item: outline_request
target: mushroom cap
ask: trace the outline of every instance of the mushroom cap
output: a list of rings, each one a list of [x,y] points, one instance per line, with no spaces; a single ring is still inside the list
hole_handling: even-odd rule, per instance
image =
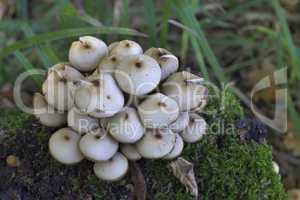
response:
[[[155,93],[155,94],[148,96],[138,107],[138,112],[143,123],[145,127],[150,128],[164,128],[168,127],[169,124],[176,120],[179,114],[179,109],[177,103],[172,99],[160,93]]]
[[[170,153],[174,146],[176,137],[174,133],[169,129],[147,129],[143,138],[136,143],[136,147],[141,156],[145,158],[152,159],[156,159],[161,158],[165,156],[169,153]]]
[[[80,139],[80,135],[71,129],[69,128],[62,128],[54,133],[51,137],[49,141],[49,147],[50,153],[55,159],[61,163],[66,164],[74,164],[80,162],[84,158],[79,149],[78,144],[78,143]]]
[[[104,129],[98,129],[95,131],[93,131],[86,134],[81,138],[79,145],[81,151],[84,156],[90,160],[95,161],[106,161],[113,157],[113,155],[117,152],[119,145],[116,141],[112,139],[112,137],[108,135]]]
[[[54,70],[57,74],[58,74],[60,78],[62,78],[67,81],[72,81],[84,79],[84,77],[78,70],[71,66],[71,64],[66,62],[62,62],[64,63],[59,63],[54,65],[48,70],[48,74],[53,73]]]
[[[168,96],[175,100],[178,104],[181,111],[188,111],[197,107],[202,104],[202,101],[207,98],[207,93],[208,91],[206,87],[199,83],[199,81],[192,81],[195,80],[203,80],[200,77],[190,73],[191,72],[183,71],[182,72],[178,72],[173,74],[163,83],[162,88],[162,93],[163,93]]]
[[[275,173],[279,174],[280,170],[279,165],[274,161],[272,161],[273,169],[275,172]]]
[[[141,123],[136,110],[134,108],[130,107],[126,107],[120,112],[109,119],[108,126],[109,131],[112,136],[113,137],[118,141],[124,143],[134,143],[139,140],[143,136],[144,132],[144,128]]]
[[[81,113],[74,107],[68,112],[67,120],[68,122],[68,126],[80,133],[87,133],[100,127],[99,126],[98,120],[85,114]]]
[[[94,172],[96,176],[100,179],[108,181],[115,181],[119,180],[126,175],[127,171],[128,171],[129,165],[128,161],[125,156],[118,152],[109,160],[104,162],[98,162],[94,164]]]
[[[92,83],[85,81],[81,80],[77,82],[77,84],[76,89],[75,89],[73,97],[74,101],[74,105],[78,111],[79,110],[82,113],[88,113],[92,112],[96,109],[97,103],[97,97],[95,96],[96,92],[96,89]]]
[[[169,153],[163,158],[166,159],[173,159],[179,156],[182,152],[184,147],[184,143],[182,137],[177,133],[175,133],[176,137],[175,144],[173,148],[170,153]]]
[[[85,71],[90,71],[96,68],[102,58],[106,56],[108,54],[108,50],[107,46],[103,41],[91,36],[84,36],[79,38],[79,41],[74,41],[71,46],[69,52],[69,60],[72,65],[79,70],[82,71],[87,72]]]
[[[177,133],[182,131],[188,126],[189,120],[189,113],[187,112],[180,112],[178,117],[174,122],[169,125],[169,127],[172,131]]]
[[[123,40],[117,43],[112,43],[110,46],[110,55],[115,55],[124,57],[126,56],[139,55],[143,53],[143,51],[140,45],[137,43],[133,41],[129,40]]]
[[[119,85],[123,91],[129,94],[136,95],[141,95],[149,93],[157,87],[160,81],[161,75],[161,70],[159,64],[152,58],[146,55],[134,55],[136,56],[125,57],[122,61],[117,67],[115,73],[115,77]]]
[[[207,128],[207,124],[205,120],[199,115],[195,113],[190,113],[190,120],[188,125],[182,133],[181,131],[181,135],[184,141],[188,143],[194,143],[198,141],[206,134]]]
[[[54,109],[54,108],[47,104],[45,97],[39,93],[35,93],[33,97],[33,101],[34,113],[35,115],[43,125],[50,127],[58,127],[66,123],[67,121],[67,117],[66,113],[59,112]]]
[[[111,55],[111,51],[119,44],[119,41],[115,41],[115,42],[110,43],[108,46],[109,55]]]
[[[166,79],[169,75],[177,71],[179,67],[179,63],[178,58],[165,49],[161,48],[150,48],[143,54],[145,54],[152,57],[153,58],[159,63],[162,72],[161,79],[162,80]]]
[[[53,106],[55,108],[60,111],[65,111],[69,109],[73,106],[73,98],[72,98],[75,87],[72,81],[67,81],[67,80],[59,74],[60,73],[55,70],[51,70],[53,71],[49,72],[45,81],[42,86],[42,91],[49,105]]]
[[[133,160],[140,160],[142,157],[137,150],[135,145],[131,144],[121,144],[120,147],[120,151],[128,158],[126,159]]]
[[[113,55],[106,57],[104,59],[103,58],[97,68],[98,72],[104,72],[113,73],[115,69],[119,64],[121,61],[121,57],[120,57],[116,55]]]
[[[93,112],[89,113],[92,116],[97,118],[110,117],[121,111],[124,105],[125,101],[124,96],[111,74],[107,73],[100,73],[100,74],[93,76],[92,76],[88,78],[90,82],[92,82],[95,86],[95,90],[96,90],[94,99],[95,97],[96,103],[97,101],[96,108]]]

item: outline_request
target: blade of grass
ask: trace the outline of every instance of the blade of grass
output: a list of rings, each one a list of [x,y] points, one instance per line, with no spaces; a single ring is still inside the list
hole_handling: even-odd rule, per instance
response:
[[[167,42],[167,38],[169,30],[169,25],[168,21],[171,15],[171,9],[172,1],[170,0],[166,0],[163,5],[162,9],[162,13],[163,15],[161,21],[162,19],[162,26],[160,34],[160,46],[165,47],[166,47]]]
[[[282,33],[283,38],[286,42],[287,46],[287,50],[291,59],[292,65],[292,80],[297,81],[295,80],[300,80],[300,59],[293,41],[287,20],[283,9],[278,1],[279,0],[272,0],[270,2],[274,10],[277,17],[278,18]]]
[[[36,69],[35,68],[26,57],[23,53],[17,50],[17,51],[14,52],[14,54],[16,58],[20,63],[21,65],[22,63],[22,67],[27,71],[32,70]],[[36,82],[38,86],[41,86],[43,81],[41,77],[32,76],[33,80]]]
[[[37,52],[43,64],[46,69],[53,65],[55,63],[59,62],[59,60],[55,55],[53,51],[45,46],[36,45]],[[29,25],[27,24],[29,23],[24,23],[22,27],[22,29],[27,38],[35,35],[33,31]],[[48,55],[49,54],[51,54],[51,58],[53,59],[52,61]]]
[[[208,81],[210,80],[208,73],[207,68],[205,64],[205,63],[202,52],[201,51],[200,47],[195,37],[191,36],[190,37],[190,38],[193,49],[194,52],[196,57],[196,60],[200,68],[200,70],[205,80]]]
[[[129,21],[130,18],[129,13],[130,15],[129,10],[129,0],[123,0],[122,4],[123,6],[123,10],[122,25],[126,26],[124,27],[129,27],[129,23],[130,19]]]
[[[145,20],[147,24],[150,37],[150,45],[152,46],[156,46],[156,27],[157,21],[156,16],[155,7],[152,0],[144,0],[144,6]]]
[[[26,0],[19,0],[16,2],[17,14],[19,18],[22,18],[24,19],[28,18],[28,1]]]
[[[222,69],[208,42],[204,33],[197,20],[193,14],[193,9],[189,7],[189,4],[184,1],[176,0],[175,11],[182,23],[193,31],[193,33],[197,33],[192,36],[196,37],[199,43],[200,48],[208,62],[212,68],[213,71],[219,82],[221,83],[226,81],[226,78]]]
[[[180,56],[182,65],[185,66],[186,64],[187,56],[189,45],[189,41],[188,32],[184,31],[181,38],[181,47]]]
[[[85,28],[66,29],[58,31],[46,33],[38,35],[22,40],[19,41],[7,47],[3,48],[1,52],[0,53],[0,58],[12,53],[17,50],[28,47],[34,45],[61,39],[71,37],[83,35],[88,34],[114,34],[129,35],[134,36],[147,37],[148,36],[144,34],[132,29],[115,27],[89,27]]]
[[[296,110],[295,106],[290,95],[288,97],[288,112],[290,117],[293,124],[293,127],[296,133],[296,136],[297,134],[300,138],[300,118],[299,114]]]

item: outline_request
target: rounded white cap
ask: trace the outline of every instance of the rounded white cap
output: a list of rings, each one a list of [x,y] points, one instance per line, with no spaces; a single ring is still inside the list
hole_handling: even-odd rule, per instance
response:
[[[117,152],[119,144],[109,136],[104,129],[98,129],[95,131],[93,131],[86,134],[81,138],[79,145],[81,151],[84,156],[88,159],[94,161],[105,161],[110,159]]]
[[[125,176],[128,170],[129,166],[128,161],[125,156],[124,157],[121,153],[117,152],[110,160],[103,162],[98,162],[94,164],[94,172],[96,176],[100,179],[108,181],[116,181],[120,179]]]
[[[161,158],[165,156],[169,153],[170,153],[174,146],[176,137],[174,133],[169,129],[160,129],[162,130],[156,129],[148,129],[142,139],[136,143],[136,146],[138,151],[142,157],[150,159],[156,159]]]
[[[207,124],[205,120],[200,116],[199,115],[194,113],[190,113],[190,120],[188,125],[182,133],[181,131],[181,135],[184,141],[188,143],[194,143],[198,141],[206,134],[207,128]]]
[[[148,128],[164,128],[168,127],[168,125],[176,120],[179,114],[179,109],[177,104],[176,101],[160,93],[155,93],[155,94],[148,96],[138,107],[138,112],[142,122],[143,122],[144,126]]]
[[[161,77],[161,70],[159,64],[152,58],[146,55],[134,55],[136,56],[124,57],[121,63],[117,67],[115,71],[115,77],[119,85],[123,91],[129,94],[136,95],[141,95],[149,93],[157,87],[160,81]]]
[[[80,162],[84,158],[79,149],[78,144],[78,143],[80,139],[80,135],[74,131],[69,128],[64,128],[55,132],[51,137],[49,141],[49,146],[50,154],[58,161],[64,164],[74,164]]]
[[[85,71],[90,71],[96,68],[103,57],[104,57],[108,54],[108,50],[107,46],[103,41],[91,36],[84,36],[79,38],[79,41],[77,41],[73,42],[69,51],[69,60],[72,65],[79,70],[82,71],[87,72]]]

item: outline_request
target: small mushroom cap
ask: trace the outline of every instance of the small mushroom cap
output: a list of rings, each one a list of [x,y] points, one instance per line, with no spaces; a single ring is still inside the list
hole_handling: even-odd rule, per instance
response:
[[[139,55],[143,53],[143,51],[141,47],[138,43],[135,42],[130,40],[123,40],[119,42],[114,44],[115,43],[111,44],[110,56],[111,55],[115,55],[124,57],[125,56]]]
[[[127,171],[128,171],[129,165],[128,161],[125,156],[118,152],[109,160],[104,162],[98,162],[94,164],[94,172],[96,176],[100,179],[108,181],[115,181],[119,180],[126,175]]]
[[[187,112],[180,112],[178,117],[174,122],[169,125],[169,128],[174,132],[178,133],[182,131],[188,126],[189,120],[189,113]]]
[[[184,141],[188,143],[194,143],[198,141],[206,134],[207,128],[207,124],[205,120],[202,117],[195,113],[190,113],[190,120],[188,125],[182,133],[181,131],[181,135]]]
[[[170,160],[175,158],[179,156],[182,152],[184,147],[184,143],[182,138],[178,133],[174,134],[176,135],[175,145],[174,146],[170,153],[167,154],[164,158],[164,159],[168,159]]]
[[[111,51],[119,44],[119,41],[115,41],[115,42],[110,43],[108,47],[109,55],[111,55]]]
[[[145,127],[150,128],[164,128],[168,127],[168,125],[176,120],[179,114],[179,109],[177,104],[176,101],[160,93],[156,93],[152,95],[151,95],[144,100],[138,107],[138,112],[143,123]]]
[[[99,126],[98,120],[85,114],[78,112],[74,106],[68,113],[67,119],[68,123],[68,126],[80,133],[87,133],[100,127]]]
[[[145,134],[143,138],[136,143],[136,147],[141,156],[145,158],[152,159],[156,159],[161,158],[165,156],[169,153],[170,153],[174,146],[176,137],[174,133],[169,129],[147,129]]]
[[[78,111],[79,110],[82,113],[88,113],[92,112],[96,109],[97,103],[97,97],[95,96],[96,92],[96,90],[92,83],[90,83],[86,81],[78,81],[76,89],[74,92],[73,98],[74,100],[74,105]]]
[[[108,126],[110,134],[118,141],[124,143],[134,143],[139,140],[143,136],[144,132],[144,129],[141,123],[136,110],[134,108],[130,107],[126,107],[120,112],[111,118],[109,119]]]
[[[53,73],[54,70],[59,76],[61,78],[67,81],[72,81],[84,79],[84,76],[76,69],[70,65],[70,63],[65,62],[63,63],[59,63],[53,66],[48,70],[48,74]]]
[[[98,129],[95,131],[93,131],[86,134],[81,138],[79,145],[81,151],[84,156],[90,160],[95,161],[106,161],[113,157],[113,155],[117,152],[119,144],[109,136],[104,129]]]
[[[150,56],[156,60],[159,64],[161,68],[162,72],[161,80],[163,80],[167,78],[168,76],[177,71],[179,67],[179,63],[178,58],[165,49],[161,48],[149,48],[145,53],[145,54]]]
[[[119,64],[121,61],[121,57],[119,57],[117,55],[113,55],[106,57],[104,59],[103,58],[99,65],[97,69],[99,73],[100,72],[104,72],[113,73],[115,69]]]
[[[280,170],[279,166],[276,162],[272,161],[273,169],[278,175],[280,171]]]
[[[93,76],[92,76],[88,78],[90,82],[91,82],[96,85],[95,86],[96,92],[95,91],[96,98],[95,98],[97,103],[96,108],[93,112],[89,113],[92,116],[97,118],[110,117],[121,111],[124,105],[125,101],[124,96],[111,74],[107,73],[100,73],[100,74]]]
[[[85,71],[90,71],[96,68],[103,57],[104,57],[108,54],[108,50],[107,46],[103,41],[91,36],[84,36],[79,38],[79,41],[77,41],[73,42],[70,48],[69,53],[69,60],[72,65],[79,70],[82,71],[87,72]]]
[[[162,88],[162,93],[163,93],[168,96],[175,100],[178,104],[181,111],[188,111],[197,107],[202,104],[202,101],[207,98],[207,93],[208,91],[206,87],[201,84],[202,78],[191,73],[186,71],[181,71],[183,72],[178,72],[173,74],[163,83]]]
[[[141,95],[149,93],[157,87],[160,81],[161,77],[161,70],[159,64],[152,58],[146,55],[134,55],[136,56],[125,57],[122,61],[117,67],[115,73],[115,77],[119,85],[123,91],[129,94],[136,95]]]
[[[49,127],[58,127],[66,123],[67,121],[67,117],[66,113],[59,112],[49,105],[47,103],[44,96],[39,93],[35,93],[33,97],[33,104],[35,116],[38,118],[41,123],[42,124]]]
[[[78,144],[78,143],[80,139],[80,135],[71,129],[69,128],[62,128],[54,133],[51,137],[49,141],[49,147],[50,153],[55,159],[61,163],[66,164],[74,164],[80,162],[84,158],[79,149]]]
[[[121,144],[120,149],[121,152],[130,160],[140,160],[142,157],[137,150],[135,146],[136,145],[130,144]]]
[[[65,111],[69,109],[73,106],[73,98],[72,98],[75,87],[73,83],[73,82],[66,80],[65,77],[61,76],[60,75],[56,70],[52,70],[52,72],[49,72],[45,81],[42,86],[42,90],[48,103],[49,104],[55,108],[60,111]]]

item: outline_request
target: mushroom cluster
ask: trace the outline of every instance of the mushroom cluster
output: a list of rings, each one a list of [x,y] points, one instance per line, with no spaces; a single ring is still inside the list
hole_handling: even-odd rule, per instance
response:
[[[45,126],[61,128],[52,135],[49,141],[49,149],[52,156],[58,161],[64,164],[74,164],[86,159],[94,162],[94,173],[100,179],[110,181],[118,180],[124,176],[128,169],[128,160],[151,159],[174,159],[180,155],[184,147],[184,143],[194,143],[200,140],[206,132],[207,125],[204,119],[199,115],[207,103],[208,90],[203,84],[202,78],[187,71],[178,72],[179,64],[177,57],[167,50],[162,48],[151,48],[144,52],[139,44],[130,40],[124,40],[112,43],[108,46],[101,40],[91,36],[84,36],[73,42],[69,51],[69,62],[56,64],[48,70],[47,76],[42,87],[42,94],[36,93],[33,100],[34,112],[39,121]],[[66,123],[68,127],[62,128]]]

